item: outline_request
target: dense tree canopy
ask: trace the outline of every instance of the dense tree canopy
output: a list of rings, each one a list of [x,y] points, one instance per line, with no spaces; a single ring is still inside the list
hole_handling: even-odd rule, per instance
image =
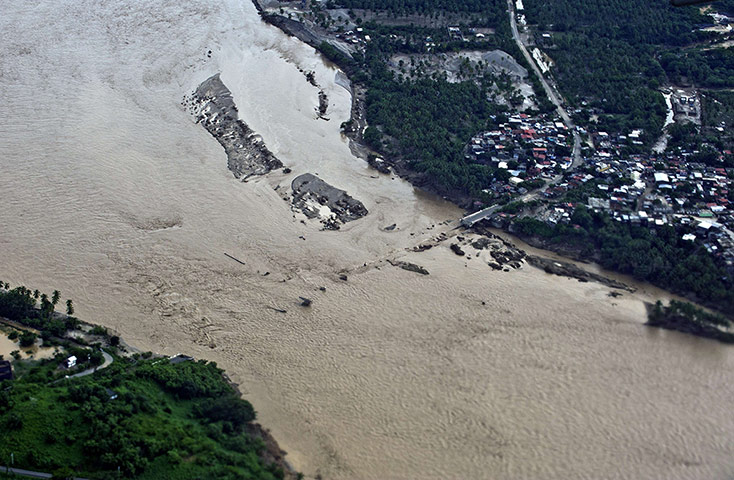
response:
[[[661,95],[655,90],[663,84],[689,82],[702,86],[729,87],[734,86],[734,51],[727,49],[702,50],[690,46],[713,38],[715,34],[699,31],[699,26],[712,22],[710,17],[701,14],[697,7],[675,8],[666,1],[628,0],[526,0],[525,4],[528,21],[535,24],[540,31],[549,30],[554,32],[552,45],[546,49],[557,65],[554,71],[561,89],[576,106],[583,100],[608,115],[600,117],[600,128],[612,131],[628,131],[637,127],[653,133],[658,132],[663,123],[665,109]]]
[[[734,288],[725,271],[715,263],[711,255],[700,245],[681,240],[674,227],[666,226],[653,231],[646,227],[637,227],[612,220],[607,214],[588,211],[580,205],[571,218],[572,225],[559,224],[553,227],[529,217],[516,220],[515,226],[520,234],[543,237],[555,243],[562,243],[575,246],[585,255],[593,256],[595,250],[600,252],[599,261],[603,267],[631,275],[640,280],[644,280],[673,291],[693,296],[698,299],[716,306],[726,313],[734,314]]]

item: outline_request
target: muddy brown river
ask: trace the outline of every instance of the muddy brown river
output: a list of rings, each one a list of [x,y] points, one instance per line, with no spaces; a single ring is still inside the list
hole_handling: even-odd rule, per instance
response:
[[[528,266],[508,272],[492,271],[480,257],[457,257],[445,242],[423,253],[407,252],[414,246],[451,230],[462,213],[452,205],[418,191],[402,180],[378,174],[352,155],[338,127],[349,116],[350,92],[335,83],[336,72],[309,47],[261,22],[249,0],[0,1],[0,112],[0,279],[49,291],[57,288],[74,301],[79,317],[114,328],[135,346],[169,354],[183,352],[215,360],[233,376],[297,468],[311,478],[320,473],[326,479],[725,479],[734,476],[734,356],[731,346],[644,327],[644,301],[654,300],[650,289],[612,299],[608,287],[552,276]],[[180,105],[183,97],[216,72],[232,92],[242,118],[293,173],[276,172],[241,184],[227,171],[224,150]],[[293,213],[280,194],[296,175],[311,172],[363,202],[371,214],[336,231],[319,231],[320,223]],[[329,121],[317,119],[318,92],[298,69],[313,70],[329,98]],[[430,272],[426,277],[388,265],[388,258],[420,264]],[[314,300],[310,308],[299,307],[299,295]]]

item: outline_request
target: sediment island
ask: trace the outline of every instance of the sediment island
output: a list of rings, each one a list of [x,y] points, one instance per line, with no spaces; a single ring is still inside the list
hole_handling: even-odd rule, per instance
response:
[[[275,169],[283,167],[282,163],[264,144],[261,138],[240,119],[231,93],[221,80],[220,75],[216,74],[204,81],[193,94],[184,98],[183,105],[187,107],[197,122],[201,124],[222,146],[226,152],[228,167],[235,177],[243,181],[252,176],[265,174]]]
[[[360,201],[353,198],[344,191],[334,187],[312,174],[306,173],[295,178],[291,184],[293,193],[292,204],[295,209],[301,212],[309,218],[320,218],[326,229],[339,229],[341,224],[358,219],[368,214],[368,211]]]

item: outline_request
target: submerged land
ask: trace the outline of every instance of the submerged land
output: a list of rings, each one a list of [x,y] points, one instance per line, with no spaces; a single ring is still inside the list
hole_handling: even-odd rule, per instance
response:
[[[534,244],[634,276],[730,315],[734,314],[734,229],[730,206],[734,200],[734,146],[726,132],[728,104],[718,89],[734,86],[730,69],[733,55],[728,43],[734,8],[727,2],[700,10],[631,3],[617,14],[630,32],[619,34],[607,26],[613,13],[591,9],[572,0],[549,6],[533,2],[448,3],[437,5],[423,2],[407,5],[386,1],[375,3],[352,1],[302,4],[286,1],[254,2],[265,20],[315,47],[350,75],[354,92],[351,118],[341,126],[372,166],[384,174],[391,169],[417,186],[433,191],[473,211],[487,212],[479,217]],[[640,34],[651,17],[662,23],[654,35]],[[650,71],[648,85],[640,81],[632,64]],[[604,51],[591,30],[614,45]],[[628,54],[623,68],[611,60]]]

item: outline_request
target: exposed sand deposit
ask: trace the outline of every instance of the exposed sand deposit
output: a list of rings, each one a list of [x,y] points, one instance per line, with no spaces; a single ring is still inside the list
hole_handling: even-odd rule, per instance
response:
[[[349,92],[335,83],[336,73],[307,46],[262,23],[248,0],[148,1],[0,1],[0,92],[4,109],[0,124],[0,279],[72,297],[80,317],[116,329],[134,345],[168,354],[182,352],[218,361],[239,384],[294,465],[312,478],[319,471],[328,479],[578,479],[597,478],[722,479],[734,476],[734,353],[719,343],[645,327],[644,291],[612,298],[608,287],[547,274],[527,265],[506,272],[487,266],[492,251],[462,245],[467,255],[457,256],[448,249],[454,238],[435,242],[463,213],[450,205],[414,191],[406,182],[376,173],[351,154],[338,129],[350,112]],[[231,92],[241,118],[293,173],[276,170],[243,183],[232,177],[223,147],[181,106],[181,98],[216,73]],[[362,202],[370,214],[330,232],[293,211],[278,193],[302,173],[312,173]],[[319,88],[328,96],[330,121],[318,120]],[[387,260],[413,263],[430,272],[427,276],[390,265]],[[306,81],[301,71],[313,71],[318,88]],[[314,300],[310,307],[300,307],[300,296]],[[414,253],[414,246],[436,245]]]

